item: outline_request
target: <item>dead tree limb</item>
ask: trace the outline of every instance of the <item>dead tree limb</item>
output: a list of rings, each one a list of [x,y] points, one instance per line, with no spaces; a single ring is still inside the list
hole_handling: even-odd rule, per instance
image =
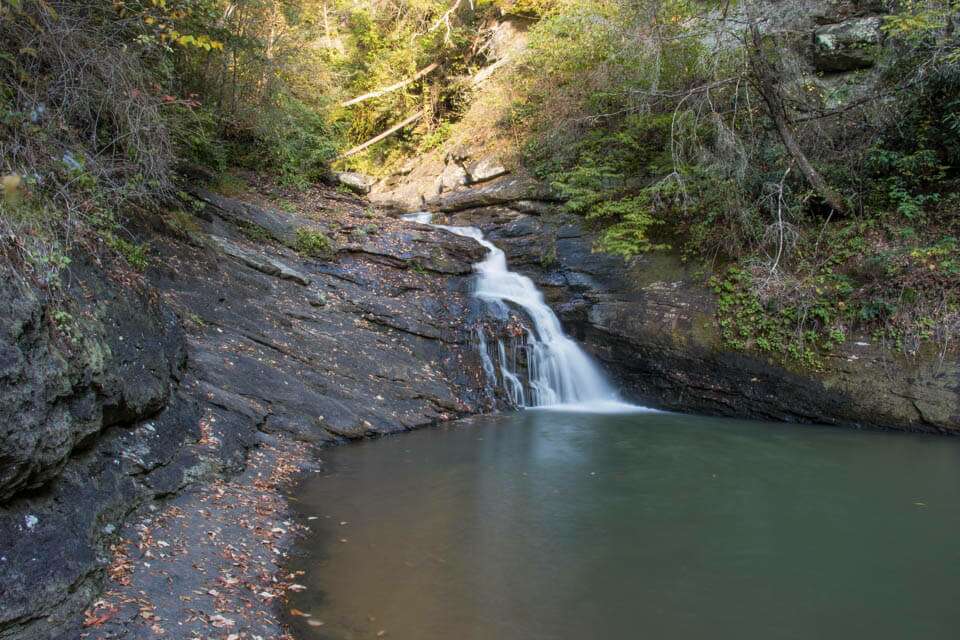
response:
[[[474,75],[471,79],[471,84],[475,87],[480,85],[490,78],[496,70],[510,62],[511,58],[509,56],[501,59],[488,66],[483,68]]]
[[[356,154],[381,141],[394,133],[420,119],[424,113],[422,109],[382,133],[359,145],[341,154],[340,159],[346,158]]]
[[[341,108],[357,104],[367,100],[379,97],[395,91],[416,81],[435,70],[440,64],[435,62],[417,72],[412,76],[395,84],[361,95],[340,104]]]
[[[434,31],[442,25],[446,26],[445,42],[449,43],[452,33],[451,18],[459,8],[462,3],[462,0],[456,0],[452,6],[438,18],[438,20],[432,25],[428,31],[428,33]],[[470,0],[470,7],[473,8],[473,0]]]

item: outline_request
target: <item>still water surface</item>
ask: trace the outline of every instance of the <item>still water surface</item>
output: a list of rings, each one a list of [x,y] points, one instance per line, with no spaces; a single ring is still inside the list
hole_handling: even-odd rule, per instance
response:
[[[290,605],[313,616],[289,618],[298,638],[344,640],[383,637],[397,640],[820,639],[960,639],[960,439],[756,423],[669,414],[598,415],[528,410],[521,413],[471,419],[446,427],[326,451],[324,471],[301,486],[296,507],[312,529],[293,561],[308,589],[295,595]]]

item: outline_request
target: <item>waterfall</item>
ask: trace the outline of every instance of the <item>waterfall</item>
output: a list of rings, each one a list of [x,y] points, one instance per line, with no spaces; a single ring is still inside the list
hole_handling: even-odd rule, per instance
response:
[[[509,270],[505,253],[485,238],[480,230],[474,227],[432,225],[460,236],[472,238],[488,250],[486,258],[473,266],[478,276],[474,296],[493,305],[510,306],[520,310],[530,323],[526,343],[529,398],[525,395],[524,386],[517,374],[516,358],[508,358],[502,341],[498,341],[497,348],[501,382],[507,395],[517,407],[540,407],[561,406],[596,411],[613,411],[636,410],[634,406],[623,403],[600,369],[578,344],[565,334],[558,319],[530,278]],[[492,366],[485,338],[481,331],[479,348],[484,369],[489,378],[488,362]],[[403,220],[431,225],[432,215],[424,211],[404,216]]]
[[[480,355],[482,367],[484,371],[489,389],[496,387],[497,381],[494,365],[490,356],[484,332],[479,326],[476,331],[478,339],[478,350]]]
[[[498,341],[498,351],[501,375],[503,381],[503,385],[512,404],[518,407],[522,407],[526,406],[523,386],[519,378],[514,372],[516,368],[515,356],[512,361],[508,361],[502,339]]]

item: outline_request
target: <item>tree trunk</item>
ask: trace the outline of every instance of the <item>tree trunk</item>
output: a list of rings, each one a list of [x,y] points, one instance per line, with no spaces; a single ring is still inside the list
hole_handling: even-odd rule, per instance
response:
[[[750,29],[752,43],[749,48],[750,68],[768,112],[787,151],[807,181],[820,197],[836,211],[841,213],[845,211],[845,205],[839,194],[831,188],[809,161],[796,139],[789,124],[781,92],[773,70],[762,53],[762,38],[756,23],[752,21]]]

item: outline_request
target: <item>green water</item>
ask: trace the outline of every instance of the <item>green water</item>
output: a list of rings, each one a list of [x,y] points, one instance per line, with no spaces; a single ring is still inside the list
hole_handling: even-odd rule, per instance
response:
[[[386,638],[405,640],[778,639],[960,639],[960,439],[756,423],[664,414],[598,415],[529,411],[523,413],[463,421],[455,425],[326,451],[324,471],[303,485],[297,497],[299,514],[312,528],[293,561],[308,589],[295,595],[290,605],[313,616],[289,618],[298,639]]]

